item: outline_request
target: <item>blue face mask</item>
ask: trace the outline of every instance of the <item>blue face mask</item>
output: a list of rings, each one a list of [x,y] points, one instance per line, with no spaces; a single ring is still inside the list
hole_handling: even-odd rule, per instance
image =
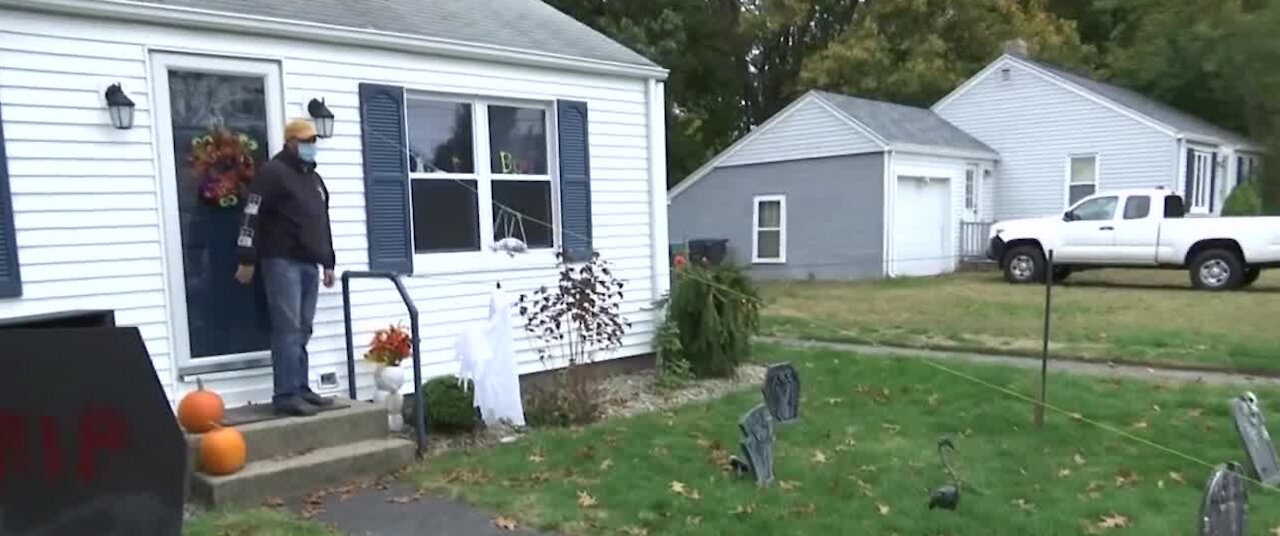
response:
[[[298,153],[298,157],[302,160],[309,163],[316,163],[317,147],[315,143],[299,143],[297,147]]]

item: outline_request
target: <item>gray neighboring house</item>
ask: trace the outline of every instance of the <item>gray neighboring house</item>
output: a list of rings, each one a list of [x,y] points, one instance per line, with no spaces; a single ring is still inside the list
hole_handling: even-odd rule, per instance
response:
[[[1264,148],[1249,139],[1130,90],[1105,83],[1030,59],[1014,46],[930,109],[1001,154],[992,207],[995,220],[1058,214],[1079,199],[1099,191],[1129,188],[1164,187],[1184,195],[1192,215],[1220,215],[1224,200],[1238,182],[1255,175]]]
[[[753,277],[768,279],[835,279],[938,274],[953,270],[958,262],[963,224],[989,218],[990,180],[998,158],[997,152],[929,110],[811,90],[693,173],[668,193],[671,241],[676,242],[708,238],[729,240],[729,260],[749,267]]]

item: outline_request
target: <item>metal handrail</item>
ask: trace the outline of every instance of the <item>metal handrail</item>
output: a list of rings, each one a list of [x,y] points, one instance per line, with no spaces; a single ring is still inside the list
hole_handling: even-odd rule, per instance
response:
[[[414,421],[417,449],[416,454],[420,459],[425,451],[427,439],[427,432],[425,424],[425,401],[421,391],[422,385],[418,310],[403,284],[398,274],[390,272],[346,271],[341,276],[349,390],[349,397],[355,401],[357,397],[350,296],[350,279],[387,279],[393,282],[408,311],[411,325],[411,334],[415,403]]]

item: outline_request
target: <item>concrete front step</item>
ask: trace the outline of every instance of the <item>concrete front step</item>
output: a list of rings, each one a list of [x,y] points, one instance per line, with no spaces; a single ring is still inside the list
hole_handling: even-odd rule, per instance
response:
[[[334,405],[341,406],[309,417],[279,418],[235,426],[245,437],[247,448],[247,462],[253,462],[303,453],[310,451],[364,440],[386,438],[389,433],[385,407],[369,403],[337,398]],[[200,435],[187,436],[190,467],[198,469],[198,446]]]
[[[237,473],[225,476],[213,476],[196,472],[191,481],[191,499],[204,506],[213,508],[229,506],[256,506],[271,498],[295,498],[313,491],[365,478],[379,476],[402,468],[414,462],[415,444],[408,440],[396,438],[379,438],[359,441],[318,449],[295,456],[255,461]]]

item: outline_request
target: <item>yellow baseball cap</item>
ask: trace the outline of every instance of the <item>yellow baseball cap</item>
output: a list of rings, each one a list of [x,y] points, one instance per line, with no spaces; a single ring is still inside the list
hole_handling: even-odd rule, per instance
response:
[[[317,137],[317,132],[312,122],[306,119],[298,118],[292,120],[287,123],[284,134],[285,141],[296,140],[308,141],[313,140]]]

